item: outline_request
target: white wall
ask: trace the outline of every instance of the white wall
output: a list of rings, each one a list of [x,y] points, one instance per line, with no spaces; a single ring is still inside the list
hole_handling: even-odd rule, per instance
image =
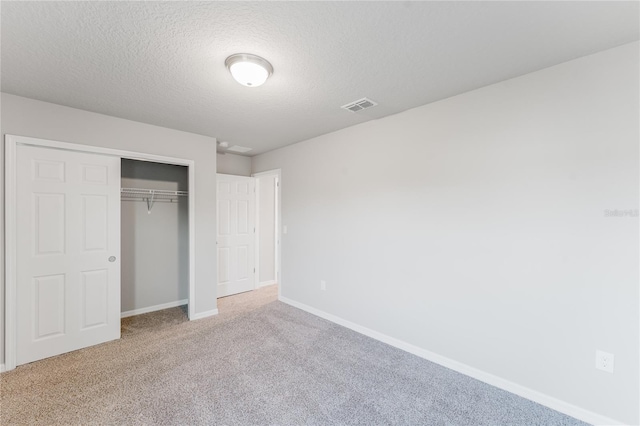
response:
[[[277,280],[276,276],[275,227],[276,214],[275,205],[275,188],[277,176],[273,175],[257,177],[259,192],[258,192],[259,236],[259,285],[263,285],[274,284]]]
[[[281,290],[282,296],[598,414],[632,424],[639,424],[639,245],[637,217],[605,217],[605,210],[639,208],[639,68],[638,43],[632,43],[375,121],[372,121],[254,157],[253,172],[281,168],[282,224],[288,226],[288,234],[282,236]],[[593,368],[596,348],[616,354],[614,375]],[[327,281],[327,291],[320,291],[319,280]]]
[[[251,157],[248,157],[226,153],[224,154],[217,154],[217,173],[244,176],[251,176]]]
[[[181,301],[188,298],[189,270],[188,197],[179,197],[177,203],[155,202],[149,214],[146,202],[139,200],[123,200],[121,204],[121,312],[128,312]],[[121,187],[188,191],[188,167],[122,159]]]
[[[195,160],[195,186],[197,193],[195,211],[195,228],[196,232],[195,253],[196,304],[195,309],[196,314],[203,314],[216,308],[216,219],[216,162],[215,157],[217,141],[213,138],[131,121],[2,93],[1,98],[1,135],[10,134],[154,154]],[[0,161],[2,172],[0,176],[0,187],[2,191],[1,219],[4,224],[4,150],[2,150]],[[4,333],[0,339],[0,352],[4,363]],[[1,317],[4,318],[4,300],[1,304]],[[4,271],[0,294],[4,294]]]

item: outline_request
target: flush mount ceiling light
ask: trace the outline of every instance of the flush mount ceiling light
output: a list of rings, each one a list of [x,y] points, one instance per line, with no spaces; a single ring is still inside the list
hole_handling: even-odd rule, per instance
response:
[[[241,84],[248,87],[256,87],[262,85],[273,72],[273,67],[267,60],[255,55],[243,53],[231,55],[225,60],[225,64],[236,81]]]

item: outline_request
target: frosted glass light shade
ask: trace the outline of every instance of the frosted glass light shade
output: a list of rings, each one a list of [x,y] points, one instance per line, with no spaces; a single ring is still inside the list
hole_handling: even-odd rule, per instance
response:
[[[247,54],[236,54],[227,58],[225,62],[226,65],[233,77],[238,83],[248,87],[256,87],[262,85],[273,72],[273,69],[270,63],[264,59],[255,55]]]

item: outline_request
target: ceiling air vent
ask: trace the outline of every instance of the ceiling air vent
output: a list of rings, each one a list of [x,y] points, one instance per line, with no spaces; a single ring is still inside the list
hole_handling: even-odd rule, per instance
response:
[[[231,152],[244,153],[252,150],[252,148],[235,145],[234,145],[226,149],[228,150],[226,151]]]
[[[223,141],[217,141],[217,152],[221,154],[225,154],[227,152],[241,153],[245,153],[252,150],[252,148],[236,145],[230,146],[229,142]]]
[[[367,98],[363,98],[358,100],[342,106],[341,108],[348,110],[352,112],[358,112],[363,110],[377,105],[377,103]]]

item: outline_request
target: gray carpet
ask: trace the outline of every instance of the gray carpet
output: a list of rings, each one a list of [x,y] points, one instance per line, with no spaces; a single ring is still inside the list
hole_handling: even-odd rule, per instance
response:
[[[182,307],[122,320],[123,339],[22,366],[1,376],[0,421],[3,425],[34,424],[263,425],[577,425],[583,423],[542,406],[457,373],[276,301],[276,291],[274,287],[219,300],[220,316],[188,323]]]

